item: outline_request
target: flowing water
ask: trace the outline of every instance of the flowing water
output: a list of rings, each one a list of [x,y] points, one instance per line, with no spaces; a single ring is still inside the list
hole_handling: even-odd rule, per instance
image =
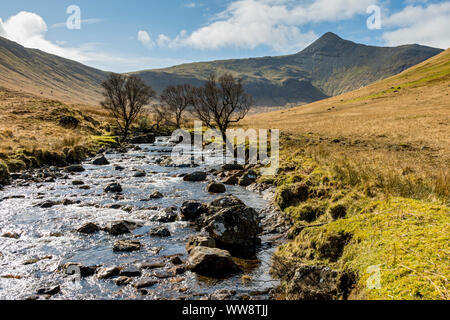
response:
[[[257,298],[268,298],[267,292],[278,284],[268,273],[270,260],[275,246],[264,236],[257,258],[244,273],[249,276],[250,281],[243,281],[242,274],[222,280],[205,279],[189,272],[166,279],[162,279],[143,296],[133,286],[118,287],[113,280],[100,280],[94,276],[75,281],[60,270],[62,265],[68,262],[80,263],[85,266],[130,266],[144,261],[161,259],[170,267],[167,256],[179,255],[184,262],[188,258],[185,247],[188,237],[198,233],[189,223],[179,221],[171,223],[161,223],[151,220],[163,210],[173,207],[178,209],[185,200],[211,201],[220,196],[208,194],[205,190],[207,182],[184,182],[179,174],[214,168],[214,164],[196,168],[165,167],[158,165],[161,159],[170,156],[171,145],[166,138],[159,138],[155,144],[141,146],[143,150],[106,154],[110,164],[105,166],[95,166],[87,162],[83,164],[86,171],[57,179],[53,182],[9,186],[0,191],[0,235],[9,232],[21,235],[19,239],[0,237],[0,299],[24,299],[33,295],[40,288],[53,285],[60,285],[62,291],[51,299],[200,299],[209,297],[214,292],[236,291],[235,297],[247,295]],[[117,220],[135,221],[144,227],[134,230],[132,234],[116,237],[102,231],[89,236],[83,235],[75,231],[89,221],[101,226]],[[261,195],[239,186],[227,186],[227,194],[235,195],[251,207],[260,210],[268,207],[269,201]],[[132,239],[140,241],[143,246],[140,251],[129,253],[115,253],[112,249],[114,242],[121,239]],[[158,226],[166,226],[172,235],[167,238],[150,237],[147,232]],[[123,186],[123,193],[119,195],[104,193],[104,187],[115,180]],[[78,203],[70,205],[56,205],[50,208],[43,208],[36,206],[47,200],[59,202],[65,199],[71,199]],[[159,191],[165,196],[161,199],[145,201],[153,191]],[[73,180],[80,180],[89,186],[89,191],[73,185]],[[146,171],[146,177],[133,177],[136,170]],[[123,171],[114,170],[116,165],[123,166]],[[149,276],[150,271],[143,271],[142,277]],[[214,176],[208,176],[208,180],[213,180]]]

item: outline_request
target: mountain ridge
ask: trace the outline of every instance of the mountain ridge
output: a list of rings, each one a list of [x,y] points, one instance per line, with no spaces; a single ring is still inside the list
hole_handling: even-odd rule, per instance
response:
[[[138,75],[159,92],[169,85],[189,83],[197,86],[201,85],[211,72],[223,73],[228,72],[243,78],[247,91],[253,96],[257,106],[280,106],[309,103],[354,90],[399,73],[443,51],[439,49],[416,45],[409,45],[397,47],[378,47],[362,45],[341,38],[334,33],[328,32],[305,49],[297,53],[283,56],[222,60],[184,64],[162,69],[146,70],[128,73]],[[108,76],[106,72],[35,49],[28,49],[14,42],[0,37],[0,86],[74,103],[98,104],[101,98],[101,82]]]

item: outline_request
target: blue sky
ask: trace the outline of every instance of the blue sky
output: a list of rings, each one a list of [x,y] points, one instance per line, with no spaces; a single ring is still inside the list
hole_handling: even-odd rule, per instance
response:
[[[164,67],[187,62],[288,54],[298,52],[327,31],[332,31],[344,38],[364,44],[390,46],[413,43],[445,48],[450,47],[450,1],[426,0],[232,0],[225,1],[213,0],[168,0],[164,1],[148,0],[99,0],[95,1],[79,0],[17,0],[0,2],[0,35],[24,45],[73,59],[94,67],[110,71],[123,72]],[[70,5],[79,6],[81,15],[81,30],[67,29],[66,22],[70,15],[66,11]],[[368,7],[374,5],[381,10],[380,29],[369,29],[366,22],[376,11],[367,12]]]

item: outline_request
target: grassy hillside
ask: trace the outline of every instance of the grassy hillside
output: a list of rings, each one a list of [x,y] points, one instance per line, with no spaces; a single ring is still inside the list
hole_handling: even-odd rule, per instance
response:
[[[24,48],[16,43],[0,37],[0,86],[6,87],[18,91],[27,92],[32,94],[51,99],[56,99],[73,103],[79,103],[98,104],[101,98],[100,89],[100,84],[106,77],[106,73],[102,71],[82,65],[82,64],[37,50]]]
[[[6,170],[12,172],[43,165],[62,165],[72,162],[79,161],[96,149],[100,143],[114,143],[113,139],[106,141],[106,137],[99,137],[107,126],[108,116],[98,108],[81,105],[69,106],[60,102],[14,91],[0,87],[0,185],[5,181],[1,180]],[[73,125],[72,121],[65,122],[61,119],[75,119],[78,125]]]
[[[352,283],[349,299],[449,299],[450,213],[450,142],[448,138],[450,114],[450,49],[398,75],[353,92],[301,107],[248,117],[242,125],[255,128],[279,128],[283,130],[282,149],[282,167],[278,176],[264,181],[278,186],[277,202],[294,224],[289,234],[291,241],[277,251],[273,272],[283,278],[285,297],[294,299],[299,296],[290,286],[294,271],[300,265],[326,265],[339,272],[340,278]],[[381,270],[381,289],[370,289],[366,284],[374,267]]]
[[[443,50],[415,45],[402,46],[394,48],[387,48],[368,46],[358,44],[344,40],[332,33],[328,33],[304,50],[296,54],[286,56],[217,61],[187,64],[165,69],[136,72],[157,90],[163,89],[162,83],[157,82],[161,78],[165,79],[163,83],[177,83],[188,82],[196,85],[207,78],[212,71],[219,73],[230,72],[245,79],[247,89],[255,98],[258,105],[275,106],[283,106],[289,103],[312,102],[362,87],[379,80],[396,74],[441,52]]]

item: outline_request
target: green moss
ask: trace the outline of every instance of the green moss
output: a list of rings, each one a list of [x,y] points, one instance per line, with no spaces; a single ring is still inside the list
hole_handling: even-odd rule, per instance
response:
[[[117,136],[113,136],[106,135],[102,136],[92,136],[91,138],[94,143],[100,146],[112,147],[113,148],[118,147],[120,146],[119,137]]]
[[[444,205],[403,198],[393,198],[379,201],[362,200],[356,205],[348,218],[335,221],[322,226],[303,229],[294,241],[280,248],[277,254],[284,258],[299,260],[308,264],[327,264],[336,269],[354,272],[358,277],[358,287],[365,297],[372,299],[448,299],[449,279],[448,257],[450,252],[450,209]],[[369,289],[366,284],[371,274],[367,272],[374,266],[381,267],[381,289]],[[341,248],[338,244],[345,244]]]

